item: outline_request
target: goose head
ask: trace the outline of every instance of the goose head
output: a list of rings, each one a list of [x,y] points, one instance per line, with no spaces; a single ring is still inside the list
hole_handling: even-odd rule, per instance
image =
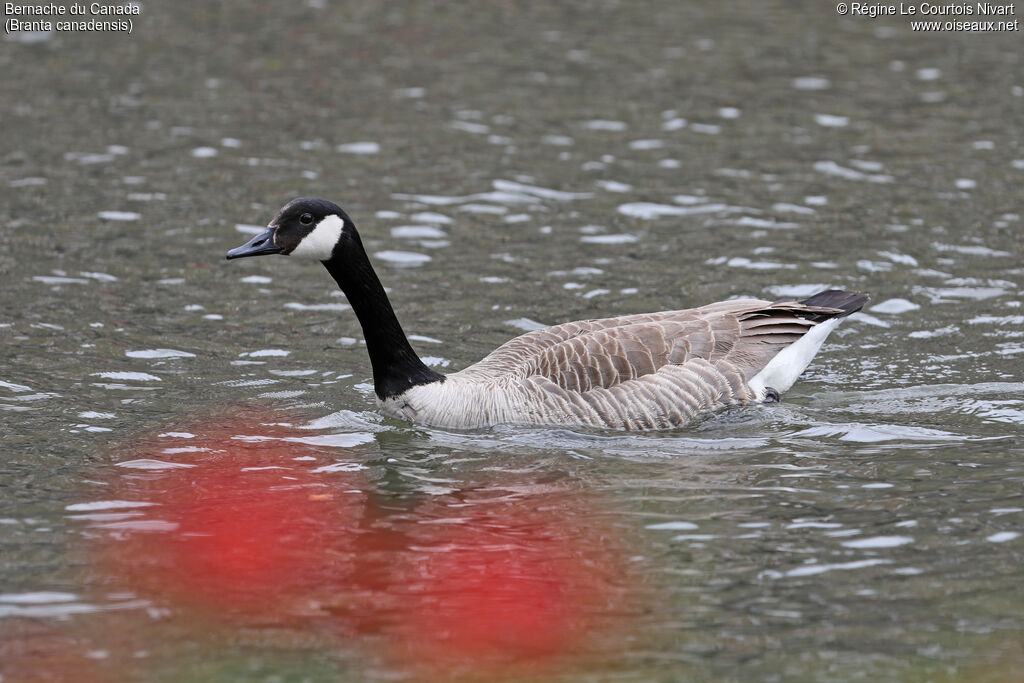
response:
[[[401,327],[385,291],[371,265],[352,220],[338,205],[324,199],[298,198],[285,205],[268,225],[266,230],[242,245],[227,252],[228,259],[274,254],[290,255],[320,261],[342,289],[360,323],[373,369],[375,390],[381,400],[399,395],[415,385],[444,381],[444,376],[428,368],[415,353]]]
[[[354,226],[348,215],[337,205],[327,200],[311,198],[297,198],[285,205],[268,225],[266,230],[242,245],[227,252],[226,259],[275,254],[290,255],[324,261],[330,260],[336,247],[344,235],[354,233]]]

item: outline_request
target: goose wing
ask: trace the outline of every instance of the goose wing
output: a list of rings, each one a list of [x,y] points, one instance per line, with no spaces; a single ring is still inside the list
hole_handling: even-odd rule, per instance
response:
[[[841,309],[794,302],[771,302],[754,299],[740,299],[692,309],[572,322],[530,332],[507,342],[478,363],[462,371],[463,376],[481,381],[532,377],[549,382],[568,392],[587,392],[596,388],[609,389],[625,382],[656,374],[669,367],[674,372],[696,360],[747,380],[756,374],[782,349],[796,341],[818,322],[845,313]]]

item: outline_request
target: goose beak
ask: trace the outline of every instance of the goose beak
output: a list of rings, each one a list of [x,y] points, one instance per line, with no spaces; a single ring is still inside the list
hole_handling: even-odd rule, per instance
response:
[[[266,231],[254,237],[246,243],[227,252],[226,257],[229,260],[244,257],[281,253],[282,249],[274,243],[274,234],[277,227],[268,227]]]

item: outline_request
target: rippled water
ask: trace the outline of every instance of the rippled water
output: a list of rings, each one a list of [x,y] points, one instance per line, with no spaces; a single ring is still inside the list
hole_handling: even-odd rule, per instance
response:
[[[131,36],[43,33],[0,40],[4,130],[0,175],[6,206],[0,234],[0,406],[5,416],[0,481],[0,673],[4,680],[416,680],[457,677],[580,680],[1014,680],[1024,663],[1022,429],[1024,418],[1020,124],[1024,100],[1019,34],[912,34],[899,20],[836,17],[833,8],[742,2],[477,7],[313,2],[228,9],[199,3],[145,4]],[[515,334],[559,321],[697,305],[734,296],[803,297],[830,285],[871,292],[873,302],[841,327],[781,404],[730,409],[677,432],[637,435],[513,428],[458,433],[412,426],[377,414],[360,329],[346,301],[322,270],[286,259],[222,260],[293,195],[326,196],[350,210],[414,345],[429,364],[445,372],[467,366]]]

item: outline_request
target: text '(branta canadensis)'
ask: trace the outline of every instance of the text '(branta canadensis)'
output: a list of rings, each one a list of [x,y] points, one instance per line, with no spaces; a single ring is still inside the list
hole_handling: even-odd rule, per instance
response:
[[[414,351],[369,260],[352,220],[338,205],[322,199],[298,198],[285,205],[263,233],[227,253],[227,259],[273,254],[306,257],[321,261],[348,299],[360,323],[372,366],[375,392],[385,413],[421,423],[450,428],[471,428],[502,424],[597,427],[624,430],[676,428],[703,414],[728,405],[773,400],[792,386],[841,319],[861,309],[869,297],[856,291],[828,290],[799,301],[731,300],[688,309],[571,322],[536,330],[508,341],[478,363],[446,376],[427,367]]]

